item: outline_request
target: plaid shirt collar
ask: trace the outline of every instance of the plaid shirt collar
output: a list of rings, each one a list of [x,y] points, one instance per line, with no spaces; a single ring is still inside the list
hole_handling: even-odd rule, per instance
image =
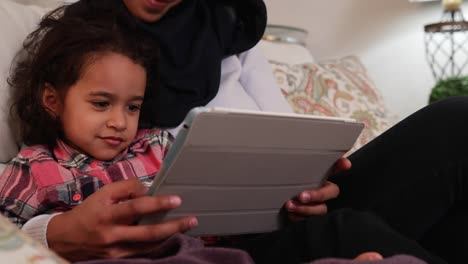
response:
[[[59,139],[57,139],[57,143],[53,150],[53,154],[60,165],[67,168],[78,168],[84,165],[86,166],[95,162],[100,163],[103,167],[107,167],[117,162],[133,157],[135,153],[145,152],[150,146],[145,139],[147,129],[138,130],[137,134],[134,140],[130,143],[129,147],[120,153],[113,159],[109,161],[102,161],[98,160],[93,157],[81,152]]]

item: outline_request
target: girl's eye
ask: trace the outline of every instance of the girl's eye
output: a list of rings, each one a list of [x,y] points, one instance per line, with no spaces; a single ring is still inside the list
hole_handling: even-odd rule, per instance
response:
[[[105,108],[109,106],[109,103],[105,101],[96,101],[91,103],[93,104],[93,105],[98,108]]]
[[[128,108],[131,112],[135,112],[139,111],[141,107],[138,105],[130,105]]]

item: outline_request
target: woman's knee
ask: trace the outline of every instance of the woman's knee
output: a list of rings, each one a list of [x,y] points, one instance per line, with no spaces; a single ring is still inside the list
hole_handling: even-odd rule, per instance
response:
[[[456,97],[451,97],[435,102],[431,104],[422,109],[422,112],[429,112],[431,117],[436,118],[440,120],[449,120],[455,117],[463,117],[468,118],[468,96],[454,96]]]
[[[452,140],[458,140],[460,136],[464,138],[468,132],[468,96],[460,96],[458,97],[452,97],[432,103],[406,118],[398,124],[399,129],[397,129],[398,133],[405,130],[414,139],[421,137],[421,139],[434,141],[433,140],[439,141],[444,138],[444,142],[448,142]]]

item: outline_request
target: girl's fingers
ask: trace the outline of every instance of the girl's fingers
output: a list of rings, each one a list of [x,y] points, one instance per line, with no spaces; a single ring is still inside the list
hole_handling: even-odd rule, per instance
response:
[[[291,200],[286,203],[286,208],[289,212],[294,214],[303,216],[316,215],[323,215],[327,214],[328,210],[328,209],[327,205],[323,203],[305,205],[298,203],[295,202]]]
[[[344,171],[348,170],[351,168],[351,164],[352,165],[350,160],[344,157],[342,157],[335,163],[333,171],[334,173],[335,174]]]
[[[328,213],[328,208],[325,202],[338,196],[339,194],[339,189],[337,185],[331,182],[327,182],[320,189],[316,190],[307,190],[302,192],[296,199],[290,200],[286,202],[285,207],[291,214],[298,215],[296,216],[290,216],[290,219],[294,219],[298,218],[298,216],[302,217],[312,215],[324,215]]]
[[[148,188],[143,185],[139,180],[135,179],[129,180],[120,181],[105,185],[104,187],[99,190],[96,194],[99,193],[102,197],[111,201],[112,202],[118,202],[124,200],[136,198],[144,196],[147,194],[147,190]]]
[[[288,219],[292,222],[296,222],[301,221],[305,219],[305,216],[296,214],[294,213],[289,212],[288,217]]]
[[[111,243],[126,242],[130,241],[135,242],[160,242],[177,233],[183,233],[194,227],[198,225],[198,220],[194,217],[185,217],[177,219],[152,225],[145,225],[127,226],[123,225],[115,226],[109,230],[113,237],[112,241],[107,241]]]
[[[302,192],[298,197],[300,202],[304,204],[313,203],[320,203],[325,202],[338,196],[340,191],[338,186],[335,184],[331,182],[328,181],[324,183],[324,184],[320,189],[314,190],[307,190]]]
[[[111,205],[108,209],[109,214],[114,223],[119,223],[129,224],[144,215],[149,214],[156,212],[170,210],[179,207],[181,203],[181,199],[177,196],[168,195],[166,196],[146,196],[138,198],[125,201],[115,204]]]

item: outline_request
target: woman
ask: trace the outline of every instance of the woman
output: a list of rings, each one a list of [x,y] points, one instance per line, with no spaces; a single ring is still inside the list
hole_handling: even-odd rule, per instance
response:
[[[464,260],[463,251],[449,251],[454,244],[441,245],[438,234],[449,226],[464,227],[464,223],[455,225],[465,214],[462,208],[466,199],[463,193],[466,184],[463,159],[465,126],[463,116],[467,98],[458,98],[435,104],[422,110],[396,126],[350,157],[353,167],[347,159],[341,159],[335,168],[341,172],[322,188],[314,191],[305,191],[296,199],[285,202],[290,219],[294,221],[307,218],[275,233],[262,235],[232,246],[246,250],[256,262],[297,263],[324,257],[353,257],[363,252],[376,250],[385,256],[401,253],[411,254],[432,263],[456,263]],[[157,38],[161,45],[160,90],[148,91],[145,104],[147,116],[142,116],[142,126],[176,127],[191,107],[201,105],[222,106],[274,111],[291,111],[274,84],[268,65],[254,46],[263,33],[266,20],[265,7],[261,0],[232,1],[206,0],[123,0],[123,4],[147,32]],[[108,235],[109,241],[162,241],[174,233],[186,230],[191,224],[185,218],[137,230],[140,235],[128,236],[137,227],[128,227],[129,233]],[[65,15],[99,15],[112,19],[122,3],[114,0],[83,0],[66,11]],[[150,211],[165,210],[177,206],[164,197],[154,199],[154,203],[144,208],[137,206],[130,211],[118,213],[135,218]],[[142,252],[136,247],[119,243],[119,256],[135,255]],[[42,224],[34,219],[25,225],[38,227],[50,221],[48,230],[56,230],[54,219],[44,217]],[[84,231],[93,228],[92,222],[77,223]],[[47,232],[49,244],[65,237],[52,236]],[[80,246],[69,240],[63,243],[73,249]],[[140,194],[132,196],[135,204],[144,197]],[[338,197],[338,185],[343,192]],[[442,260],[433,253],[444,255]],[[123,191],[122,185],[114,191]],[[358,212],[344,207],[362,210]],[[82,247],[88,242],[80,241]],[[456,115],[458,121],[451,121]],[[447,131],[457,131],[453,135]],[[117,223],[105,223],[110,226]]]

